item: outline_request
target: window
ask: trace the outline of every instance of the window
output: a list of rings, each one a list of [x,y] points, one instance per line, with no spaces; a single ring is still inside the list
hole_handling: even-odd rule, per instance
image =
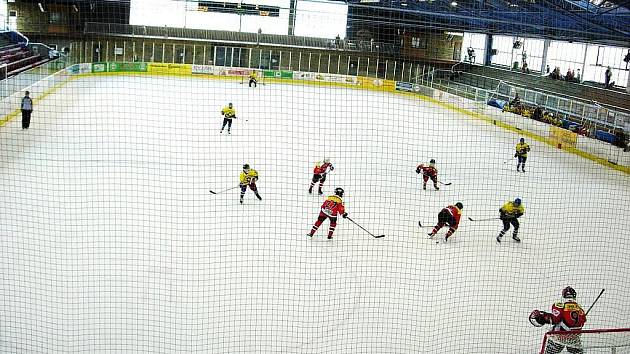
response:
[[[235,14],[244,15],[252,15],[270,17],[279,17],[280,13],[280,7],[272,6],[267,6],[255,4],[249,4],[240,2],[238,3],[221,2],[211,1],[198,2],[198,11],[205,12],[214,12]]]
[[[461,58],[462,61],[470,61],[476,63],[483,64],[486,53],[485,47],[487,38],[485,34],[468,33],[464,33],[462,45]],[[471,48],[474,52],[474,56],[472,59],[468,57],[468,49]]]
[[[547,63],[550,67],[550,70],[554,70],[555,66],[559,68],[562,75],[564,75],[570,69],[577,73],[577,69],[581,69],[583,65],[585,56],[586,46],[585,44],[577,43],[572,43],[561,41],[552,41],[549,47],[547,59]]]
[[[412,48],[421,49],[426,49],[427,47],[427,42],[426,38],[418,37],[412,37],[411,42],[411,46]]]
[[[61,13],[55,12],[51,12],[49,15],[49,23],[54,24],[59,24],[62,22],[62,18]]]
[[[628,48],[605,46],[587,45],[585,69],[583,80],[604,83],[604,74],[609,66],[613,74],[611,80],[618,86],[624,86],[628,81],[628,77],[629,73],[627,64],[623,60],[625,56],[628,52]]]
[[[17,11],[15,10],[10,10],[9,13],[9,17],[17,17]]]
[[[515,38],[511,36],[500,36],[498,35],[493,37],[492,49],[496,49],[497,54],[492,56],[491,64],[498,65],[509,67],[512,67],[514,59],[513,55]]]

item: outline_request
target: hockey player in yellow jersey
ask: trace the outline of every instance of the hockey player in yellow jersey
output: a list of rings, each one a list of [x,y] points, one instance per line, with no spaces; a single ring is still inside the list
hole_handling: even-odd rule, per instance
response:
[[[257,189],[256,182],[258,180],[259,176],[257,171],[251,168],[248,164],[243,164],[243,170],[240,175],[240,181],[239,185],[241,190],[240,197],[240,204],[244,204],[243,203],[244,196],[248,187],[253,191],[256,197],[260,200],[263,200],[259,194]]]
[[[525,209],[520,198],[516,198],[514,201],[510,201],[506,203],[499,209],[500,215],[500,219],[503,224],[503,228],[500,233],[495,240],[500,243],[502,238],[509,229],[511,224],[514,228],[512,238],[517,242],[522,242],[518,236],[518,231],[520,226],[517,219],[523,215],[525,211]]]
[[[232,120],[236,118],[236,112],[234,108],[232,103],[229,103],[227,107],[224,107],[221,111],[221,115],[224,117],[222,126],[221,130],[221,134],[226,126],[227,124],[227,128],[228,134],[231,134],[231,130]]]
[[[526,160],[527,160],[527,154],[530,150],[530,146],[526,143],[524,138],[521,138],[519,144],[518,142],[515,148],[515,153],[514,157],[518,158],[517,168],[517,172],[518,172],[520,167],[520,172],[525,172],[524,168]]]
[[[249,87],[252,87],[252,85],[255,87],[257,87],[257,75],[256,71],[252,71],[249,75]]]

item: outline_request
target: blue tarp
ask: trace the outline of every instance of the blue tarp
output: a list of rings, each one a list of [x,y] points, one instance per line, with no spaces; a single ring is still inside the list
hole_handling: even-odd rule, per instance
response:
[[[601,130],[597,130],[595,133],[595,138],[612,144],[616,144],[615,143],[617,139],[615,135]]]
[[[493,98],[488,101],[487,104],[491,106],[496,107],[503,110],[503,109],[508,102],[503,100]]]

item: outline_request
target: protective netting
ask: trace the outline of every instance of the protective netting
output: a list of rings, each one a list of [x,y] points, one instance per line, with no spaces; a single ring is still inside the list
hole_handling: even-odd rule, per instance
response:
[[[586,310],[604,287],[607,291],[588,316],[585,328],[626,327],[630,315],[625,299],[630,291],[627,224],[630,195],[627,153],[611,144],[489,104],[490,99],[510,101],[520,92],[523,105],[542,103],[539,95],[505,79],[479,86],[453,66],[461,57],[463,34],[434,29],[397,32],[395,15],[376,21],[372,8],[348,9],[352,27],[338,38],[297,37],[256,31],[216,31],[173,26],[129,25],[122,4],[100,3],[67,34],[29,33],[30,40],[57,44],[62,57],[4,81],[0,143],[0,353],[180,353],[537,353],[545,331],[529,324],[527,315],[536,308],[548,311],[567,284],[577,289],[577,300]],[[320,215],[321,205],[341,187],[348,219],[338,214],[332,240],[327,238],[331,220],[326,218],[312,238],[307,235]],[[498,243],[497,237],[504,226],[498,209],[518,198],[524,207],[515,240],[514,222]],[[454,214],[457,202],[464,208],[457,228],[447,214],[444,227],[429,239],[442,209]],[[19,4],[22,13],[51,31],[56,28],[38,14],[37,3]],[[20,107],[28,90],[34,106],[29,128],[22,129]],[[206,14],[217,2],[186,3],[187,19]],[[284,18],[286,5],[265,3],[265,22]],[[309,192],[316,164],[332,163],[318,195],[322,172]],[[567,110],[559,103],[547,109],[574,119],[578,100]],[[330,25],[319,10],[303,10],[323,26]],[[599,122],[597,127],[625,122],[622,114]],[[254,187],[249,173],[241,180],[244,164],[259,174]],[[231,125],[222,128],[230,102],[235,110]],[[515,148],[522,137],[530,147],[526,157]],[[66,5],[44,8],[42,17]],[[77,13],[91,8],[77,3]],[[438,172],[432,179],[431,159]],[[176,17],[179,6],[168,9]]]

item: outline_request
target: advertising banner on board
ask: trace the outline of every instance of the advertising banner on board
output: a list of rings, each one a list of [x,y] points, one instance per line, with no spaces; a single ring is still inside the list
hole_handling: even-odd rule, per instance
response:
[[[226,68],[226,75],[231,76],[246,76],[250,74],[252,70],[248,69],[238,68]]]
[[[154,74],[167,74],[184,75],[188,75],[192,73],[191,64],[179,64],[157,63],[149,63],[147,72]]]
[[[263,76],[267,78],[289,79],[294,79],[294,72],[292,71],[288,71],[282,70],[278,71],[274,70],[263,70]]]
[[[414,92],[420,92],[420,85],[406,82],[402,82],[398,81],[395,84],[395,90],[399,91]]]
[[[90,63],[82,63],[80,64],[76,64],[72,65],[66,69],[67,72],[72,75],[81,74],[91,73],[92,71],[92,64]]]
[[[143,62],[110,62],[107,66],[107,71],[110,72],[147,72],[147,63]]]
[[[322,82],[339,83],[353,85],[359,85],[359,79],[354,76],[334,74],[315,73],[309,72],[293,72],[293,79],[300,80],[313,81]]]
[[[577,143],[577,134],[568,130],[561,128],[556,126],[550,125],[549,137],[557,144],[561,144],[562,146],[569,147],[576,147]]]
[[[107,70],[107,63],[100,63],[96,62],[98,63],[92,63],[92,73],[99,73],[106,72]]]
[[[191,73],[194,74],[215,75],[219,76],[222,75],[226,75],[226,71],[224,67],[220,67],[207,65],[192,65],[191,68]]]
[[[365,77],[358,77],[358,83],[362,88],[382,90],[385,91],[395,91],[395,82],[391,80],[387,80],[375,78]]]

